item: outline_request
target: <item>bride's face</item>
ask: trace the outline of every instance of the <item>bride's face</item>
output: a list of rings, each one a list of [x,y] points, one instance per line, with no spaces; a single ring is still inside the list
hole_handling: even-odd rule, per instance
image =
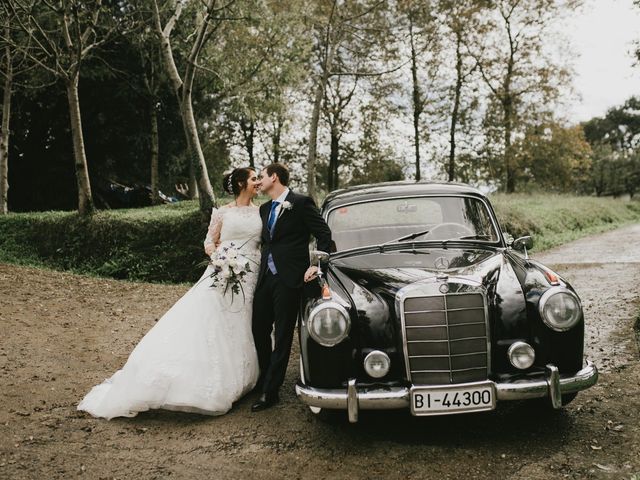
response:
[[[247,180],[247,184],[245,188],[246,191],[251,194],[252,197],[255,197],[259,193],[260,182],[258,177],[255,171],[251,171]]]

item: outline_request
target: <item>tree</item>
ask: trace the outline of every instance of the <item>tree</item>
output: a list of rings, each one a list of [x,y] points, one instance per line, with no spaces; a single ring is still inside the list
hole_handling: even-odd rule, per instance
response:
[[[195,76],[199,69],[198,58],[206,44],[209,41],[222,20],[218,15],[224,13],[226,6],[216,8],[216,0],[209,0],[205,3],[197,3],[193,12],[197,19],[194,31],[189,37],[190,47],[188,55],[186,59],[182,77],[179,72],[172,43],[172,34],[185,6],[185,2],[178,0],[168,2],[169,17],[164,23],[161,16],[167,9],[161,9],[158,0],[152,0],[153,25],[160,41],[160,46],[166,71],[178,100],[185,134],[197,183],[201,211],[206,214],[210,211],[215,202],[215,198],[209,177],[199,135],[193,108],[192,94]]]
[[[2,66],[3,88],[2,114],[0,128],[0,214],[6,214],[8,211],[8,192],[9,188],[8,175],[9,142],[10,132],[10,117],[11,101],[13,86],[14,70],[14,53],[10,42],[6,42],[0,58],[0,62]],[[5,38],[11,39],[10,17],[8,14],[3,25]]]
[[[353,170],[348,185],[356,185],[401,180],[405,178],[402,166],[398,162],[391,147],[381,142],[380,127],[386,117],[386,112],[378,108],[379,104],[372,102],[362,107],[361,117],[362,121],[361,126],[362,134],[353,153]]]
[[[516,187],[516,172],[512,147],[514,136],[525,124],[526,115],[540,106],[550,109],[551,103],[556,100],[569,74],[568,70],[561,62],[546,53],[544,41],[546,32],[552,23],[564,12],[574,8],[580,3],[576,0],[561,1],[555,0],[533,0],[525,2],[518,0],[495,0],[494,14],[487,17],[485,43],[474,45],[470,52],[476,60],[482,77],[501,113],[498,127],[502,135],[502,153],[504,168],[504,187],[507,192],[514,192]],[[533,114],[534,117],[540,118],[540,114]]]
[[[311,118],[309,128],[309,143],[307,161],[307,192],[312,197],[316,195],[316,175],[317,141],[319,122],[322,103],[325,96],[326,86],[329,78],[335,52],[340,35],[340,29],[335,27],[337,13],[337,0],[331,0],[325,24],[316,24],[314,30],[314,36],[319,54],[319,62],[320,70],[316,81],[315,90]]]
[[[456,181],[456,135],[460,124],[465,118],[464,92],[473,75],[477,69],[477,62],[469,52],[471,46],[476,42],[480,41],[482,32],[480,20],[480,16],[488,7],[487,2],[472,0],[444,0],[439,3],[439,14],[444,17],[444,21],[455,55],[455,80],[450,90],[451,108],[449,130],[449,150],[447,170],[448,181]],[[472,101],[470,107],[474,107],[476,102]]]
[[[640,105],[640,97],[630,97],[622,106],[610,108],[604,117],[596,117],[583,124],[586,137],[596,153],[594,157],[594,168],[591,175],[596,194],[609,193],[615,195],[626,193],[633,197],[640,186],[640,168],[639,164],[640,146]]]
[[[91,214],[94,209],[82,128],[82,121],[78,89],[81,66],[97,47],[105,43],[116,31],[118,23],[113,11],[98,0],[89,9],[81,0],[61,0],[49,2],[8,0],[2,4],[6,15],[14,19],[16,27],[28,36],[29,40],[25,45],[4,36],[2,40],[8,42],[36,65],[63,82],[66,91],[69,109],[78,196],[78,212],[83,215]]]
[[[327,87],[331,78],[340,76],[345,77],[358,78],[379,76],[397,70],[399,66],[386,70],[379,67],[385,64],[388,53],[388,28],[385,3],[377,0],[361,0],[343,3],[333,0],[327,1],[316,3],[315,16],[313,20],[314,28],[315,55],[313,68],[315,72],[311,120],[309,126],[309,144],[307,160],[307,183],[308,193],[312,196],[316,196],[316,167],[319,121],[327,94]],[[342,104],[350,95],[341,93]],[[342,85],[348,83],[341,80]],[[347,103],[340,108],[346,108]],[[334,173],[337,167],[333,165]]]
[[[520,185],[533,185],[538,188],[563,192],[576,192],[587,181],[591,165],[592,150],[590,145],[586,140],[581,126],[566,127],[555,122],[532,126],[527,128],[523,137],[513,144],[515,164],[519,173],[516,178]]]
[[[441,51],[440,33],[440,24],[437,20],[437,12],[432,2],[421,2],[410,0],[404,0],[397,3],[400,16],[400,26],[405,35],[402,36],[402,41],[408,43],[409,60],[411,73],[411,107],[413,131],[415,177],[416,181],[422,180],[420,139],[423,134],[423,127],[421,118],[429,102],[435,100],[433,92],[434,82],[438,72],[442,65],[442,60],[439,55]]]
[[[228,97],[223,102],[224,115],[234,131],[233,138],[244,150],[251,166],[256,166],[257,155],[264,155],[272,162],[279,162],[283,153],[283,136],[290,121],[297,102],[293,97],[308,76],[308,59],[312,42],[305,27],[302,5],[295,1],[284,3],[276,2],[269,3],[254,21],[243,24],[235,24],[233,29],[225,32],[225,46],[220,52],[216,70],[219,74],[224,70],[228,85],[220,95]],[[256,61],[263,63],[268,68],[260,68]]]

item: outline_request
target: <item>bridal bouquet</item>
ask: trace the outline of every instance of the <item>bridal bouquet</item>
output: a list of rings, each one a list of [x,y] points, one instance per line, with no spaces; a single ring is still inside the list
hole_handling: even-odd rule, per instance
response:
[[[232,241],[230,244],[219,249],[215,254],[211,261],[214,270],[209,277],[213,280],[212,286],[218,288],[224,296],[228,291],[231,291],[233,302],[233,296],[240,293],[244,296],[243,283],[247,274],[251,272],[250,261],[241,255],[239,248]]]

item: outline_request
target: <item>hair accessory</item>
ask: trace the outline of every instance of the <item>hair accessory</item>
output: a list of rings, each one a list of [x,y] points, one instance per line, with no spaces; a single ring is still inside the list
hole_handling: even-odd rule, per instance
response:
[[[233,174],[235,170],[229,174],[229,176],[227,182],[227,191],[229,194],[233,194],[233,185],[232,180]]]

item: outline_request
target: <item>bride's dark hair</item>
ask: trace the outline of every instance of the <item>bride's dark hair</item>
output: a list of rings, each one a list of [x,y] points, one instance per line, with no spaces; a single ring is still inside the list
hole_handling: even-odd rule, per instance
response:
[[[223,189],[228,195],[238,196],[242,190],[246,187],[249,178],[254,169],[249,167],[243,167],[239,168],[235,168],[231,173],[227,174],[223,177],[222,184]]]

